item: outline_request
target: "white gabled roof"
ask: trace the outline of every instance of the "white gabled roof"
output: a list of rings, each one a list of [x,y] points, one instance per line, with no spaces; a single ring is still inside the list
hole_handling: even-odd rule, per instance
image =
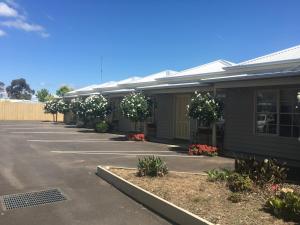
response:
[[[269,63],[279,61],[284,61],[289,60],[300,59],[300,45],[298,45],[293,47],[279,51],[269,54],[259,57],[249,60],[242,62],[236,65],[239,66],[248,65],[264,63]]]
[[[157,80],[155,79],[167,77],[175,74],[179,72],[171,70],[165,70],[163,71],[149,75],[141,78],[135,81],[131,82],[132,83],[141,83],[154,82]]]
[[[141,79],[141,77],[133,76],[135,77],[130,77],[128,78],[117,82],[118,85],[122,84],[126,84],[134,82],[140,79]]]
[[[224,71],[223,67],[227,67],[235,65],[236,64],[225,60],[218,60],[205,64],[199,65],[199,66],[187,69],[179,72],[169,77],[176,77],[190,75],[195,75],[211,73],[216,72],[220,72]]]
[[[92,89],[97,85],[93,84],[95,85],[90,85],[82,88],[76,89],[67,93],[66,92],[66,96],[72,95],[80,92],[86,92],[94,90]]]
[[[101,84],[96,85],[93,89],[93,90],[98,89],[104,88],[115,87],[117,86],[117,82],[115,81],[108,81],[110,82],[106,82]]]

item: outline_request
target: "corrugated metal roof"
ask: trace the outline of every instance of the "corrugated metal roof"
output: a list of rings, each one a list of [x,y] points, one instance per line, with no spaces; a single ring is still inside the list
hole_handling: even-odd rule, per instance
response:
[[[249,60],[237,64],[237,66],[248,65],[255,64],[272,62],[281,61],[287,60],[300,59],[300,45],[299,45],[279,51],[269,54],[259,57]]]
[[[219,72],[224,71],[223,67],[227,67],[235,65],[236,64],[225,60],[217,60],[206,64],[199,65],[199,66],[187,69],[179,72],[169,77],[173,77],[190,75],[203,74],[211,73],[215,72]]]
[[[167,77],[175,74],[179,72],[171,70],[170,70],[165,70],[163,71],[149,75],[136,80],[131,82],[131,84],[136,84],[140,83],[153,82],[157,80],[155,79]]]

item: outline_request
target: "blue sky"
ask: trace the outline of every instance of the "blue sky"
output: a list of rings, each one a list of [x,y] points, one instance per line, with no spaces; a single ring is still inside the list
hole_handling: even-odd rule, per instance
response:
[[[296,0],[274,1],[253,0],[249,1],[191,0],[97,0],[40,0],[0,0],[0,80],[8,84],[12,79],[24,77],[34,89],[47,88],[54,92],[60,85],[67,84],[76,88],[95,83],[100,83],[100,61],[103,56],[103,81],[124,79],[129,76],[142,76],[167,69],[180,70],[206,63],[218,59],[222,59],[238,62],[300,44],[300,16],[299,12],[300,2]]]

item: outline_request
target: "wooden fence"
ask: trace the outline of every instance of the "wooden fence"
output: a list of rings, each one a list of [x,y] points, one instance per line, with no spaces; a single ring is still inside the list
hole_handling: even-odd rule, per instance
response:
[[[46,121],[50,121],[54,120],[52,114],[48,114],[44,113],[44,104],[42,103],[22,102],[0,101],[0,120],[29,120]],[[63,121],[63,114],[58,114],[58,121]]]

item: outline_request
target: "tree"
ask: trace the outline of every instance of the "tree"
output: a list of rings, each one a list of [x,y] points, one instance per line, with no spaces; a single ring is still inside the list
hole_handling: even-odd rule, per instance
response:
[[[9,98],[14,99],[20,99],[31,100],[32,96],[35,92],[34,90],[30,88],[29,84],[27,84],[25,79],[23,78],[18,79],[12,80],[11,85],[6,87],[6,91],[8,95]]]
[[[92,121],[96,120],[96,119],[100,121],[104,121],[110,112],[108,101],[104,96],[100,95],[92,95],[85,99],[84,103],[85,117],[87,120]]]
[[[189,117],[197,120],[203,124],[209,126],[220,119],[222,112],[222,106],[219,100],[208,93],[203,94],[196,92],[195,93],[191,100],[191,103],[187,106],[188,112]]]
[[[65,85],[63,86],[62,86],[56,91],[56,95],[60,96],[61,97],[62,97],[68,92],[72,91],[73,89]]]
[[[41,102],[45,102],[51,99],[52,97],[53,99],[53,97],[48,90],[43,88],[44,89],[38,90],[36,95],[39,101]]]
[[[4,92],[5,88],[4,89],[5,84],[4,83],[0,81],[0,92]]]
[[[189,117],[197,120],[197,125],[200,123],[205,126],[211,126],[212,128],[212,145],[216,147],[216,122],[221,118],[223,109],[223,105],[219,99],[213,96],[208,92],[203,94],[199,93],[196,91],[193,97],[192,96],[191,102],[187,107]]]
[[[58,101],[57,99],[53,99],[48,101],[47,101],[44,106],[44,109],[45,113],[51,113],[53,116],[53,122],[55,121],[57,122],[58,105],[58,103],[57,105]],[[56,119],[55,117],[56,114]]]
[[[150,101],[146,96],[141,93],[132,93],[132,94],[125,96],[122,100],[120,106],[123,116],[134,122],[135,126],[135,131],[137,131],[137,123],[145,121],[147,118],[151,116],[151,105],[152,105]]]

